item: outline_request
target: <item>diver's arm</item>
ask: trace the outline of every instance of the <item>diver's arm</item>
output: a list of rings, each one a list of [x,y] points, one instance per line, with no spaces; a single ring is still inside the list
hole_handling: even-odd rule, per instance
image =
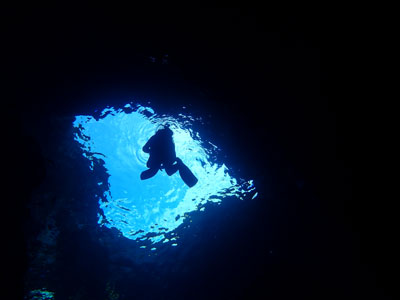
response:
[[[154,137],[155,136],[152,136],[143,147],[142,149],[145,153],[149,153],[150,152],[151,144],[153,143]]]

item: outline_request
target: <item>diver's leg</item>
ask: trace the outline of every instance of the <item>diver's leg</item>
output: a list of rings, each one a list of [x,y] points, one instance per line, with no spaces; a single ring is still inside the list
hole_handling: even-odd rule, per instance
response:
[[[160,164],[154,156],[150,155],[150,156],[146,164],[149,169],[142,172],[140,176],[141,180],[149,179],[150,178],[156,175],[156,174],[160,168]]]
[[[150,168],[150,169],[143,171],[140,176],[141,180],[149,179],[150,178],[154,176],[155,176],[159,169],[160,168]]]
[[[187,166],[183,163],[181,159],[177,158],[177,164],[179,171],[179,173],[182,179],[185,183],[187,185],[190,187],[193,187],[198,181],[198,179],[196,177]]]
[[[150,155],[150,156],[147,162],[146,166],[149,168],[159,168],[161,163],[160,162],[158,158],[153,155]]]
[[[178,170],[178,164],[166,164],[168,165],[164,165],[165,170],[168,176],[170,176],[177,172]]]

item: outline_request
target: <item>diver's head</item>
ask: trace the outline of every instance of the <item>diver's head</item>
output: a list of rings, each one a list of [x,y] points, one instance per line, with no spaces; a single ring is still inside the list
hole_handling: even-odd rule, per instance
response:
[[[166,124],[165,126],[164,124],[162,129],[158,129],[156,133],[157,134],[165,135],[170,136],[174,135],[173,134],[173,131],[169,128],[169,124]]]
[[[166,132],[167,132],[171,135],[173,135],[173,131],[170,129],[170,125],[169,124],[165,124],[167,125],[164,125],[164,130],[166,130]]]

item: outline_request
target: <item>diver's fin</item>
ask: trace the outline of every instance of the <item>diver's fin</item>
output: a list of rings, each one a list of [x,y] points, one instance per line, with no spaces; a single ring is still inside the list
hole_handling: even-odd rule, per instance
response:
[[[178,163],[178,167],[179,173],[182,179],[185,183],[187,185],[190,187],[193,187],[198,181],[198,179],[196,177],[186,165],[179,159],[177,159]]]
[[[150,168],[150,169],[143,171],[140,176],[141,180],[149,179],[150,178],[154,176],[158,171],[158,169],[156,168]]]

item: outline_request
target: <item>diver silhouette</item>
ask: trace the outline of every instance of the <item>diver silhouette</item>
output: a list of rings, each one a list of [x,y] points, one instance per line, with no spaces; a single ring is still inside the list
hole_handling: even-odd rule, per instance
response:
[[[151,154],[146,164],[149,169],[142,172],[140,176],[141,180],[148,179],[156,175],[159,170],[165,169],[168,176],[175,174],[178,170],[182,179],[189,187],[193,187],[197,182],[198,180],[188,167],[183,163],[181,159],[176,156],[175,145],[172,137],[173,133],[167,124],[163,129],[159,129],[147,142],[142,149],[145,153]]]

